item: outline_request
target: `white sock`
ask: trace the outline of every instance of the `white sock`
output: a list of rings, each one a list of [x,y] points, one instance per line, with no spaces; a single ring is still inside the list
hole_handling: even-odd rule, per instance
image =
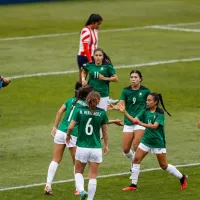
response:
[[[137,185],[139,175],[140,171],[140,164],[133,164],[131,175],[132,183],[133,184]]]
[[[134,155],[133,151],[130,149],[131,150],[127,153],[124,153],[124,155],[132,161],[133,161]]]
[[[51,186],[53,180],[58,166],[60,164],[56,163],[58,162],[52,161],[49,166],[48,170],[47,179],[47,184],[45,185],[50,186]]]
[[[88,185],[88,200],[93,200],[93,199],[95,195],[97,184],[97,180],[95,179],[90,179]]]
[[[176,167],[170,164],[168,164],[168,166],[166,170],[171,174],[177,178],[181,179],[183,176]]]
[[[75,179],[75,165],[74,167],[74,181]],[[75,187],[77,191],[78,189],[76,187],[76,183],[75,181]]]
[[[84,179],[82,174],[80,173],[76,173],[75,176],[76,187],[78,190],[80,192],[84,191]]]

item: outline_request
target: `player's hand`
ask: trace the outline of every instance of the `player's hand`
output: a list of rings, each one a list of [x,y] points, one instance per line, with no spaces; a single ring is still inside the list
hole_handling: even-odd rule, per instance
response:
[[[82,78],[82,84],[83,86],[87,85],[87,80],[86,82],[85,78]]]
[[[118,105],[118,109],[122,112],[124,113],[125,111],[125,106],[124,106],[120,104],[116,104]]]
[[[51,134],[54,138],[55,137],[57,129],[55,126],[54,126],[51,132]]]
[[[117,120],[113,120],[113,123],[119,126],[124,126],[124,123],[123,125],[122,120],[116,119]]]
[[[71,135],[68,135],[67,133],[66,142],[68,144],[69,144],[71,139]]]
[[[101,80],[105,80],[105,77],[101,74],[99,74],[98,78]]]
[[[106,156],[109,152],[108,146],[107,148],[105,145],[104,150],[104,155]]]
[[[142,123],[138,118],[134,118],[133,124],[134,123],[135,124],[142,125]]]
[[[107,106],[107,110],[114,110],[114,105],[112,104],[108,104]]]

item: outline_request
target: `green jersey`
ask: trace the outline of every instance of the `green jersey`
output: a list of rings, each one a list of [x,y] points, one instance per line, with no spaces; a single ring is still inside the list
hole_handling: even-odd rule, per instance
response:
[[[157,107],[155,112],[152,112],[148,109],[141,111],[137,116],[138,119],[147,124],[154,124],[156,121],[159,125],[156,129],[146,128],[144,134],[143,139],[142,137],[141,143],[151,148],[165,148],[165,141],[164,122],[164,111],[161,109]]]
[[[101,148],[100,133],[101,126],[108,123],[108,119],[106,113],[103,109],[97,108],[96,109],[94,113],[92,114],[87,106],[83,107],[84,106],[80,107],[79,107],[73,116],[72,119],[78,123],[78,129],[77,146],[87,148]]]
[[[122,91],[120,98],[120,100],[124,100],[125,104],[126,110],[132,117],[135,117],[139,112],[145,108],[146,108],[146,101],[147,97],[150,93],[150,90],[147,88],[143,86],[139,86],[141,87],[137,90],[133,90],[131,86],[125,87]],[[124,120],[124,124],[127,125],[132,125],[132,122],[128,120],[128,119],[125,115]]]
[[[77,108],[78,107],[82,105],[84,106],[88,105],[82,100],[78,100],[75,105],[73,105],[74,103],[77,99],[78,98],[71,98],[67,100],[64,104],[66,106],[66,110],[65,115],[63,119],[58,128],[58,130],[60,130],[64,132],[67,132],[68,127],[72,119],[72,117]],[[78,129],[76,125],[73,130],[71,135],[76,136],[77,138],[78,133]]]
[[[98,78],[99,74],[103,75],[105,77],[110,77],[117,73],[115,71],[115,70],[111,64],[103,64],[99,66],[98,66],[93,63],[87,63],[85,67],[84,66],[84,71],[88,72],[89,76],[88,84],[92,86],[95,89],[93,90],[99,93],[101,97],[108,97],[109,95],[109,81],[105,81],[101,80]]]

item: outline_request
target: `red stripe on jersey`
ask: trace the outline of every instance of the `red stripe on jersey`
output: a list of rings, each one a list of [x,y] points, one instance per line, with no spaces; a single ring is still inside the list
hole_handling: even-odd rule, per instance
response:
[[[83,41],[87,39],[91,36],[89,35],[85,36],[83,39],[82,37],[82,42],[85,42]]]
[[[84,51],[88,60],[88,62],[91,62],[92,60],[91,56],[91,52],[88,47],[89,47],[88,43],[83,43]]]

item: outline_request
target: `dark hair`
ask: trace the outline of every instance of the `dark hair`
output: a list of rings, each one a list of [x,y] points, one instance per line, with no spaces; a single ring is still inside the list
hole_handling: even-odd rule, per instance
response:
[[[98,48],[94,50],[94,55],[97,51],[101,51],[103,55],[103,59],[102,63],[111,64],[112,64],[110,57],[105,53],[103,49],[99,48]]]
[[[85,25],[85,26],[92,25],[90,24],[98,22],[103,21],[103,18],[98,14],[91,14],[88,19]]]
[[[78,89],[77,98],[73,103],[70,111],[71,111],[78,101],[79,100],[86,100],[86,96],[87,97],[89,93],[93,91],[93,87],[89,85],[85,85],[87,86],[84,86]]]
[[[100,94],[97,92],[96,92],[93,91],[89,93],[86,99],[86,100],[88,104],[89,109],[91,113],[95,113],[94,112],[100,100]]]
[[[153,93],[148,94],[152,96],[153,96],[155,100],[156,102],[157,100],[157,104],[156,105],[160,104],[158,103],[160,102],[165,112],[170,116],[172,115],[166,110],[163,99],[161,94]]]
[[[141,78],[141,82],[143,80],[142,73],[138,70],[132,70],[130,73],[130,77],[131,75],[131,74],[135,73],[139,75],[138,76]]]

